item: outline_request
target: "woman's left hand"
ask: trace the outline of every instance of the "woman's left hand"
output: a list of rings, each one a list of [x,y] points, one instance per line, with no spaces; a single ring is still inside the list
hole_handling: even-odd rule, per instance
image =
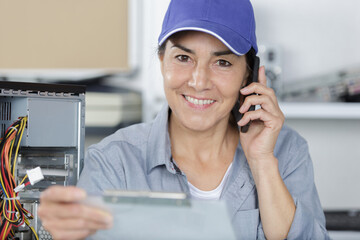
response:
[[[245,126],[250,120],[251,122],[248,132],[244,133],[240,132],[240,141],[246,157],[251,168],[255,167],[257,168],[262,166],[267,167],[268,163],[274,159],[274,150],[277,139],[284,122],[284,115],[279,106],[274,90],[266,86],[265,69],[263,65],[259,70],[259,83],[252,83],[248,86],[240,90],[240,93],[246,97],[240,109],[240,113],[245,113],[241,120],[238,123],[239,126]],[[261,109],[247,112],[251,105],[260,105]],[[249,96],[251,93],[259,94]]]

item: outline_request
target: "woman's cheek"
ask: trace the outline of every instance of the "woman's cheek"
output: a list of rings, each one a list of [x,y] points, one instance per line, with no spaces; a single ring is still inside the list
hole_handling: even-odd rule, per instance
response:
[[[164,67],[163,77],[164,79],[164,86],[168,88],[174,89],[179,88],[185,83],[188,81],[189,81],[188,76],[189,75],[186,70],[186,68],[177,66],[172,64],[166,64]]]
[[[213,79],[217,79],[215,84],[224,97],[231,97],[235,95],[238,96],[242,81],[238,79],[235,79],[233,75],[230,76],[229,77],[227,73],[220,74],[222,73],[217,73],[217,77]]]

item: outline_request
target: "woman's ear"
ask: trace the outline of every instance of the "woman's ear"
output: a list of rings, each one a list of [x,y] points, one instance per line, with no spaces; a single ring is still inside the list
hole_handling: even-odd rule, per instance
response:
[[[158,53],[158,57],[161,63],[162,62],[163,62],[164,57],[164,53]]]
[[[163,62],[165,54],[165,52],[168,40],[166,40],[165,43],[164,43],[160,46],[158,48],[157,54],[160,61],[161,62]]]

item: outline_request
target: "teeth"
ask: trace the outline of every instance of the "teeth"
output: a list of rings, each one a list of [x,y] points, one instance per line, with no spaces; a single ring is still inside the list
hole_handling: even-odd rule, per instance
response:
[[[214,100],[200,100],[187,96],[185,96],[186,100],[196,105],[203,105],[210,104],[214,102]]]

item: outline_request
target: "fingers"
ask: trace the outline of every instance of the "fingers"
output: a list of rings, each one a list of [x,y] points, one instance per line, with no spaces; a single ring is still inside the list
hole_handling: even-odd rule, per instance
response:
[[[258,110],[245,113],[241,120],[238,123],[239,126],[243,126],[247,124],[248,122],[256,120],[260,120],[265,123],[264,124],[265,127],[270,128],[274,130],[278,130],[282,127],[284,120],[284,118],[275,116],[272,114],[262,109],[258,109]]]
[[[278,104],[277,98],[273,89],[266,86],[266,81],[265,70],[264,66],[259,68],[259,83],[252,83],[248,86],[240,90],[240,93],[246,97],[241,106],[240,111],[242,113],[246,113],[252,105],[261,105],[262,109],[273,114],[274,116],[283,117],[283,113],[282,113]]]
[[[73,213],[69,212],[66,207],[60,205],[58,206],[55,205],[52,207],[48,205],[40,205],[38,212],[44,228],[51,233],[54,239],[81,239],[90,236],[98,230],[103,229],[107,229],[111,228],[113,224],[113,220],[109,213],[107,217],[104,218],[105,214],[97,214],[98,210],[91,207],[83,206],[80,204],[72,204],[71,209],[80,214],[77,216],[73,217]],[[55,207],[61,209],[64,213],[60,216],[54,215],[50,215],[50,213],[55,212],[51,209]],[[47,214],[44,214],[43,211],[47,211]],[[84,210],[77,210],[82,209]]]
[[[278,106],[272,102],[272,100],[269,96],[265,95],[250,95],[252,96],[247,96],[244,101],[240,108],[240,112],[243,113],[247,112],[251,106],[260,105],[265,110],[269,112],[271,112],[275,115],[282,115],[278,113],[280,110]]]
[[[253,94],[266,95],[270,97],[274,103],[274,104],[277,103],[277,99],[275,93],[275,91],[271,88],[267,87],[267,82],[265,72],[265,67],[263,66],[259,68],[258,81],[259,82],[254,82],[249,85],[248,86],[241,89],[240,91],[242,95],[248,95]]]
[[[41,195],[39,208],[38,209],[38,214],[45,229],[50,232],[54,239],[81,239],[91,235],[100,229],[107,229],[112,227],[113,219],[111,214],[97,208],[86,205],[78,202],[86,198],[86,193],[84,190],[74,187],[53,186],[49,188]]]
[[[262,95],[266,95],[270,97],[273,103],[277,103],[277,99],[275,93],[275,91],[271,88],[267,87],[267,86],[260,83],[252,83],[246,87],[241,89],[240,92],[243,95],[257,94]]]
[[[86,197],[86,192],[83,190],[79,188],[72,186],[65,187],[61,186],[51,186],[41,194],[40,201],[43,202],[49,201],[64,202],[74,202],[84,200]]]
[[[104,229],[108,229],[112,227],[112,222],[110,223],[104,222],[100,220],[96,221],[92,221],[84,218],[82,217],[79,217],[75,218],[70,218],[72,219],[67,218],[50,221],[43,221],[42,223],[44,228],[49,229],[55,229],[65,231],[71,231],[86,230],[84,229],[91,230]]]
[[[259,83],[265,86],[267,86],[267,82],[265,72],[265,68],[266,67],[262,66],[259,68],[258,81]]]
[[[46,218],[44,217],[53,218],[76,218],[80,216],[85,219],[96,222],[111,223],[113,217],[108,213],[99,209],[82,204],[78,203],[62,203],[56,202],[54,203],[42,203],[39,207],[38,212],[41,217]]]

